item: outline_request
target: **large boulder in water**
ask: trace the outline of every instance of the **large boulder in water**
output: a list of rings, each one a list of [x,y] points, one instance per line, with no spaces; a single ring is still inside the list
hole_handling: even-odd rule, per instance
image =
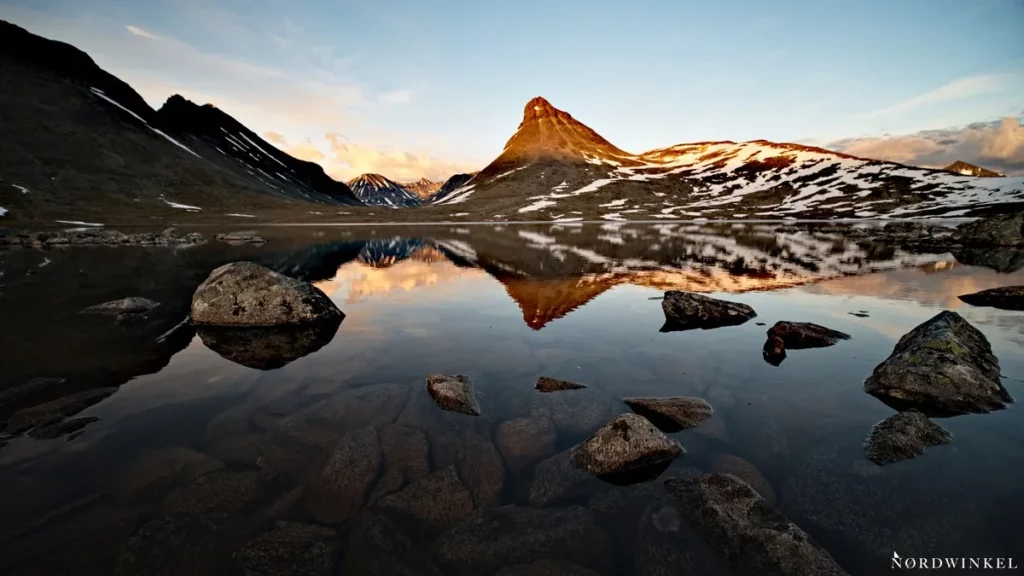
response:
[[[985,336],[955,312],[943,311],[903,336],[896,345],[892,354],[878,366],[864,384],[865,391],[898,408],[914,407],[927,414],[942,415],[965,413],[983,413],[1003,408],[1014,400],[1000,382],[999,364]]]
[[[191,308],[191,323],[198,325],[247,327],[295,325],[338,320],[345,316],[324,293],[311,284],[285,276],[262,266],[249,262],[235,262],[216,268],[194,293]]]
[[[975,293],[962,295],[957,298],[973,306],[992,307],[1007,310],[1024,310],[1024,286],[1008,286],[985,290]]]
[[[803,531],[765,501],[752,487],[733,475],[712,473],[695,477],[672,479],[665,481],[666,489],[677,501],[683,514],[701,535],[733,568],[737,574],[775,575],[780,576],[812,574],[819,575],[845,575],[846,573],[827,552]]]
[[[851,338],[848,334],[827,328],[823,326],[807,322],[797,322],[779,321],[766,332],[769,339],[776,338],[782,339],[785,349],[802,349],[832,346],[841,340],[847,340]]]
[[[713,414],[713,410],[710,404],[701,398],[683,397],[635,397],[622,400],[634,411],[649,420],[661,429],[667,432],[675,432],[696,426]]]
[[[669,291],[665,293],[662,305],[666,320],[660,331],[664,332],[697,329],[708,329],[741,324],[758,315],[751,307],[744,304],[720,300],[697,294],[679,291]]]
[[[636,414],[626,413],[615,418],[596,432],[595,434],[572,450],[572,461],[575,466],[597,475],[610,475],[669,462],[683,452],[682,447],[659,430],[647,419]]]
[[[1024,245],[1024,211],[1011,214],[999,215],[959,225],[953,238],[965,245],[1012,246],[1019,246]]]
[[[431,397],[440,408],[469,415],[480,415],[480,409],[476,399],[473,385],[471,380],[468,376],[460,375],[430,374],[427,378],[427,390]]]

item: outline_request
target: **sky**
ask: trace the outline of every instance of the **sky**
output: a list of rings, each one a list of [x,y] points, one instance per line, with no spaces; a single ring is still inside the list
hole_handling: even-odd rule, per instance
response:
[[[346,180],[369,171],[402,181],[480,169],[498,154],[521,120],[523,105],[532,97],[541,95],[628,152],[638,152],[689,141],[766,139],[823,146],[869,157],[933,166],[961,159],[1010,173],[1024,173],[1024,0],[806,0],[696,2],[680,0],[518,0],[511,2],[464,0],[95,0],[0,0],[0,18],[85,50],[105,69],[128,82],[155,108],[175,92],[199,103],[213,103],[285,151],[321,163],[332,176]]]

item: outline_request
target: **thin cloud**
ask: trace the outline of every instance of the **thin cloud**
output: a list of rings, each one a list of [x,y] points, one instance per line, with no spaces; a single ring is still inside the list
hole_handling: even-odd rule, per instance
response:
[[[414,94],[414,91],[410,89],[403,89],[382,94],[378,98],[378,102],[385,104],[398,104],[410,102]]]
[[[139,27],[131,25],[127,25],[125,28],[131,34],[152,40],[161,40],[158,36]]]
[[[872,118],[892,115],[905,112],[929,104],[951,101],[1000,92],[1007,86],[1007,80],[1011,78],[1012,74],[988,74],[961,78],[948,83],[940,87],[905,101],[877,110],[862,114],[861,118]]]

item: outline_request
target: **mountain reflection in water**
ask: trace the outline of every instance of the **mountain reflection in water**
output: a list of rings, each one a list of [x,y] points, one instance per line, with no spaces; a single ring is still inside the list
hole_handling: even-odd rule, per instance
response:
[[[957,295],[1024,282],[1013,257],[991,258],[992,269],[966,264],[955,255],[918,253],[825,230],[777,233],[774,225],[610,225],[450,226],[260,230],[265,246],[230,246],[215,242],[185,250],[123,247],[1,251],[0,423],[22,408],[86,392],[74,429],[57,438],[0,435],[0,493],[17,494],[0,515],[0,573],[63,574],[70,565],[85,573],[129,573],[148,557],[169,573],[220,574],[237,571],[238,549],[291,539],[290,533],[258,539],[280,520],[316,526],[312,533],[333,543],[335,573],[364,574],[374,562],[427,574],[466,574],[437,555],[438,517],[427,525],[369,504],[425,478],[446,490],[455,481],[469,493],[451,500],[485,516],[498,506],[587,520],[584,534],[602,533],[607,551],[588,557],[566,548],[549,553],[603,574],[720,573],[659,489],[661,480],[697,470],[736,473],[826,548],[851,575],[884,572],[893,548],[919,557],[944,554],[1008,556],[1024,542],[1018,481],[1024,470],[1024,428],[1013,409],[942,420],[955,440],[916,459],[880,468],[865,460],[862,444],[872,425],[893,411],[863,391],[863,381],[904,333],[944,308],[958,311],[989,338],[1011,395],[1024,398],[1024,313],[968,306]],[[341,325],[300,332],[194,330],[185,320],[194,288],[219,264],[246,259],[318,285],[347,315]],[[688,452],[662,469],[645,470],[614,483],[577,478],[560,465],[569,449],[617,414],[629,411],[623,397],[697,396],[711,403],[714,415],[696,427],[670,433]],[[345,521],[327,521],[315,492],[333,447],[353,432],[369,437],[374,429],[381,457],[370,449],[351,461],[354,470],[372,460],[375,472]],[[759,316],[739,326],[662,334],[661,294],[668,290],[697,292],[750,305]],[[814,322],[853,336],[829,348],[790,351],[777,367],[764,363],[765,330],[779,320]],[[438,410],[424,390],[425,376],[434,372],[471,376],[483,414],[472,417]],[[78,314],[86,306],[136,295],[161,302],[144,322],[118,326],[111,318]],[[490,562],[527,564],[540,552],[466,543],[458,545]],[[585,390],[539,394],[532,388],[540,375],[585,383]],[[301,562],[302,554],[258,548],[271,561]],[[160,546],[161,538],[174,539],[176,552]]]

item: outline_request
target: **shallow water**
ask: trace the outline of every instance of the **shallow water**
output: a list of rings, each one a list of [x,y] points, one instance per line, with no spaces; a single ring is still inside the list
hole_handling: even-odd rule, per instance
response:
[[[472,542],[459,542],[492,562],[478,574],[542,558],[566,558],[603,574],[681,574],[718,565],[691,537],[660,490],[661,480],[692,470],[736,472],[828,550],[852,574],[882,574],[894,551],[905,557],[1010,557],[1024,548],[1019,480],[1024,470],[1024,426],[1014,406],[1000,412],[940,419],[955,439],[917,459],[880,467],[865,459],[862,444],[872,425],[894,411],[862,390],[862,383],[902,334],[943,310],[956,310],[985,334],[1001,364],[1004,385],[1015,398],[1024,395],[1024,313],[966,306],[956,296],[998,286],[1024,284],[1024,273],[970,266],[951,254],[914,254],[825,232],[775,233],[773,225],[627,226],[615,225],[261,230],[271,241],[261,248],[213,243],[193,248],[81,248],[0,251],[1,391],[38,377],[61,378],[64,382],[0,408],[0,420],[18,409],[85,390],[116,386],[114,393],[69,418],[97,418],[80,430],[58,438],[8,437],[0,450],[0,572],[18,574],[88,573],[241,573],[238,551],[282,519],[330,526],[336,574],[390,574],[379,557],[400,558],[411,574],[467,573],[437,557],[446,529],[416,523],[400,512],[387,512],[412,544],[401,555],[370,537],[376,492],[393,467],[392,490],[453,464],[477,511],[507,505],[578,510],[609,545],[605,554],[583,554],[569,546],[543,552],[526,540],[504,555]],[[541,502],[530,500],[540,461],[577,443],[617,413],[627,412],[622,397],[694,395],[710,401],[715,414],[698,427],[671,434],[688,451],[652,482],[624,486],[584,481]],[[193,290],[215,266],[248,259],[316,283],[347,315],[337,332],[252,346],[183,325]],[[347,519],[326,521],[313,487],[336,439],[363,427],[383,438],[399,429],[427,441],[430,452],[403,450],[401,459],[387,454]],[[660,333],[664,318],[658,298],[670,289],[700,292],[751,305],[759,316],[738,327]],[[765,329],[780,320],[816,322],[853,336],[831,348],[792,351],[777,368],[761,359]],[[473,379],[483,414],[476,418],[438,410],[423,389],[427,373],[466,374]],[[556,445],[539,447],[532,456],[513,458],[497,449],[503,421],[531,416],[551,418],[557,429]],[[146,322],[118,327],[110,317],[78,314],[84,307],[128,296],[142,296],[162,302]],[[541,395],[532,389],[539,375],[578,381],[588,390]],[[301,440],[281,431],[302,425]]]

